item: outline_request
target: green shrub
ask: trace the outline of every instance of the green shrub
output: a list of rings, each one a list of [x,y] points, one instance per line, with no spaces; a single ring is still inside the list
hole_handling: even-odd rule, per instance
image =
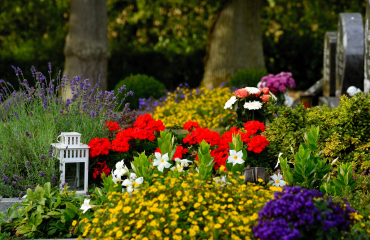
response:
[[[152,97],[150,98],[158,99],[165,95],[165,86],[160,82],[153,78],[143,74],[139,74],[135,75],[131,75],[130,77],[126,77],[125,79],[120,81],[114,88],[117,94],[119,88],[126,85],[126,90],[119,94],[118,95],[118,102],[122,102],[120,101],[129,90],[133,92],[133,96],[127,97],[126,102],[130,103],[130,109],[138,109],[140,105],[139,104],[139,99],[144,98],[146,99]],[[124,105],[119,109],[122,110]]]
[[[242,69],[238,70],[230,80],[228,84],[229,87],[237,87],[239,88],[244,86],[245,87],[256,87],[259,82],[260,82],[261,78],[267,75],[268,75],[266,69],[264,68],[259,69],[253,68],[249,69],[245,68],[246,69]]]
[[[280,117],[274,120],[265,131],[265,137],[269,140],[270,144],[267,148],[270,157],[276,159],[279,153],[283,152],[283,157],[287,157],[289,161],[294,161],[292,151],[296,152],[300,144],[303,140],[302,136],[312,125],[320,127],[320,134],[318,144],[319,150],[322,150],[322,158],[331,161],[338,157],[338,164],[341,163],[351,162],[354,170],[362,169],[366,169],[370,167],[370,153],[369,149],[370,145],[370,111],[370,94],[363,95],[358,93],[355,97],[351,98],[344,96],[341,99],[340,105],[336,108],[330,108],[325,106],[306,109],[300,104],[296,109],[292,109],[283,107],[279,109],[272,107],[268,110],[272,112],[277,112]]]

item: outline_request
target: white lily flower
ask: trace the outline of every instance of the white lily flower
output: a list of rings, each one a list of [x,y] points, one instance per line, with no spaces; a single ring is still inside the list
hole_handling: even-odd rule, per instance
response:
[[[161,155],[160,153],[156,152],[155,155],[156,158],[153,161],[153,166],[158,166],[158,170],[162,172],[164,171],[164,168],[169,168],[171,165],[172,164],[167,161],[169,160],[168,153]]]
[[[196,167],[195,169],[199,175],[199,169]]]
[[[228,163],[232,163],[234,167],[235,164],[243,164],[244,162],[243,158],[242,160],[243,154],[242,150],[238,151],[240,152],[237,152],[234,150],[230,150],[230,156],[228,158]]]
[[[178,170],[176,171],[181,172],[185,171],[183,169],[185,165],[184,164],[186,163],[176,162],[174,167],[171,168],[171,172],[172,171]]]
[[[113,175],[114,173],[115,177],[119,179],[124,175],[129,172],[129,169],[125,166],[124,161],[124,160],[121,161],[116,163],[116,170],[114,170]]]
[[[121,181],[121,177],[117,177],[115,173],[115,172],[114,170],[112,176],[111,174],[113,182],[116,184],[120,181]]]
[[[175,158],[176,163],[177,162],[181,162],[179,163],[184,164],[184,167],[188,167],[190,162],[191,164],[192,162],[192,161],[185,159]]]
[[[271,175],[271,178],[274,179],[269,182],[274,186],[278,187],[282,187],[286,185],[286,183],[283,179],[282,181],[282,177],[283,177],[279,172],[277,176],[275,173],[272,177]]]
[[[332,165],[333,165],[337,162],[338,158],[337,156],[336,160],[335,158],[331,164]]]
[[[84,203],[82,205],[80,209],[83,210],[83,214],[84,213],[89,209],[93,207],[94,207],[94,205],[90,205],[90,199],[84,199]]]
[[[220,176],[222,177],[217,177],[213,178],[216,184],[220,184],[222,186],[226,186],[224,185],[228,184],[226,180],[226,176]]]
[[[139,185],[143,183],[143,177],[139,177],[138,179],[135,173],[131,173],[128,179],[126,179],[122,182],[122,186],[124,186],[126,187],[126,191],[130,193],[131,195],[131,193],[139,188]]]
[[[277,165],[276,163],[275,169],[279,166],[280,162],[280,158],[283,153],[279,153],[278,158]]]

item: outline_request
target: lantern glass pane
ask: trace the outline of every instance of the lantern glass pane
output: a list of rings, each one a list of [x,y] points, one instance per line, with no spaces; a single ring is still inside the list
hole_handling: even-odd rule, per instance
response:
[[[83,162],[79,163],[65,163],[66,172],[65,175],[65,180],[68,184],[69,188],[68,190],[73,191],[79,191],[84,190],[84,176],[85,164],[86,163]]]

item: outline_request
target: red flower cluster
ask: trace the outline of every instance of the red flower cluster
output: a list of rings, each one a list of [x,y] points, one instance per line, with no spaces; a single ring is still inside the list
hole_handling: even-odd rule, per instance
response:
[[[101,173],[105,172],[105,176],[108,176],[110,173],[110,168],[107,167],[106,162],[105,160],[102,164],[101,162],[96,163],[100,165],[100,167],[94,168],[94,171],[93,176],[95,180],[97,176],[100,176],[101,179]]]
[[[94,139],[91,139],[88,145],[90,147],[89,156],[93,158],[94,157],[101,155],[107,155],[109,154],[109,150],[112,149],[112,146],[110,142],[107,138],[98,139],[96,136]]]
[[[117,122],[106,122],[106,125],[109,129],[109,131],[117,131],[121,129],[121,127],[119,127]]]
[[[187,131],[191,132],[197,128],[199,127],[199,123],[191,121],[190,119],[189,121],[184,124],[183,129],[185,130],[189,130]]]
[[[189,153],[189,150],[186,148],[181,147],[183,146],[177,146],[176,149],[175,153],[172,160],[174,161],[177,157],[178,158],[182,159],[183,155]],[[158,152],[162,154],[160,148],[158,147],[155,152]]]
[[[189,145],[198,144],[199,144],[204,140],[209,144],[212,146],[218,145],[219,144],[220,138],[219,133],[212,131],[207,128],[204,128],[198,127],[184,138],[183,141],[184,143],[188,143]]]
[[[166,129],[161,120],[156,121],[152,118],[150,114],[144,114],[146,115],[139,116],[136,121],[132,128],[128,128],[121,131],[117,133],[116,138],[112,142],[112,150],[120,152],[128,152],[130,145],[129,140],[136,139],[153,141],[156,139],[155,134]]]
[[[214,157],[214,167],[216,170],[221,166],[225,166],[228,156],[230,148],[229,147],[229,143],[231,143],[233,135],[240,135],[243,142],[248,145],[248,150],[256,153],[260,153],[269,143],[263,135],[257,135],[259,130],[264,133],[265,129],[265,125],[258,121],[249,121],[244,126],[244,130],[233,127],[228,131],[224,132],[221,136],[216,132],[211,131],[206,128],[197,127],[194,131],[190,132],[182,141],[190,145],[199,144],[203,139],[212,146],[216,146],[218,147],[211,151],[211,156]],[[195,126],[194,122],[190,123]]]
[[[251,135],[252,135],[256,134],[258,130],[262,130],[260,131],[263,132],[265,131],[265,126],[262,122],[256,121],[248,121],[248,122],[244,124],[244,129],[248,131],[246,132]]]
[[[258,136],[253,137],[249,143],[248,144],[248,151],[252,151],[256,153],[260,153],[269,143],[265,136],[261,135],[256,135]]]

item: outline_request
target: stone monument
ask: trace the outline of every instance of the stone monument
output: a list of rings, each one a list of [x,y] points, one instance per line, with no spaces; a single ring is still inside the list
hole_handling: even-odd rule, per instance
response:
[[[364,88],[364,30],[361,13],[340,13],[339,16],[337,36],[336,59],[336,96],[339,97],[344,94],[345,94],[349,86],[354,86],[363,90]]]
[[[327,97],[335,96],[336,85],[335,84],[335,64],[336,52],[337,36],[337,32],[326,32],[324,42],[324,49],[323,56],[324,54],[323,63],[323,95]]]
[[[365,47],[364,66],[364,93],[366,93],[370,92],[370,88],[369,90],[370,84],[370,21],[370,0],[367,0],[366,8],[365,27],[365,41],[364,43]]]

